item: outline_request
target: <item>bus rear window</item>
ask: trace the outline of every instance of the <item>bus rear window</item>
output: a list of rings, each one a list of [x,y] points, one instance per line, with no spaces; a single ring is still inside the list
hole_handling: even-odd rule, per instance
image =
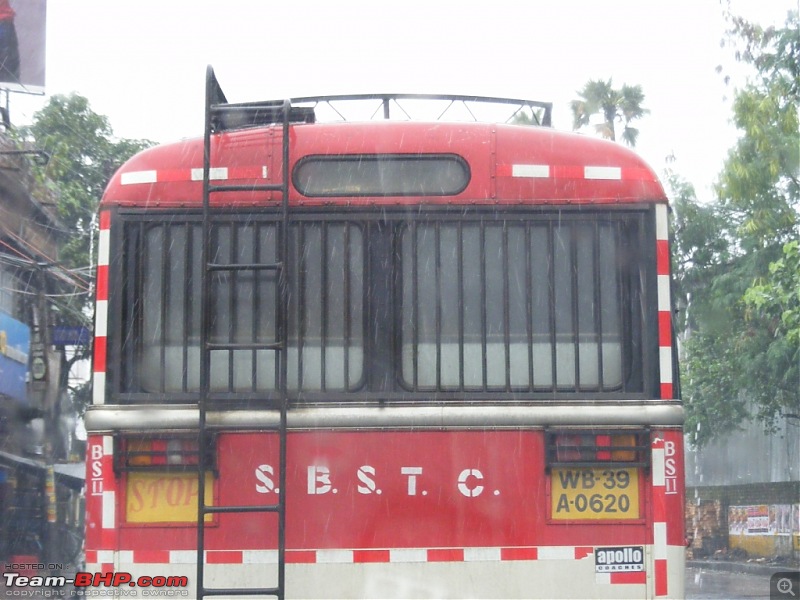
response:
[[[157,223],[127,223],[125,231],[125,276],[123,286],[122,393],[192,394],[200,388],[200,325],[201,233],[200,222],[165,221]],[[352,391],[361,385],[363,376],[363,293],[364,245],[361,228],[349,222],[295,222],[289,230],[289,292],[294,300],[289,314],[288,387],[292,390]],[[232,344],[272,343],[278,339],[275,325],[278,297],[277,274],[273,271],[216,272],[210,278],[211,343]],[[210,365],[211,390],[218,393],[261,392],[276,389],[278,366],[275,351],[256,349],[211,350]],[[213,261],[219,264],[274,263],[278,239],[276,222],[265,221],[232,221],[216,225],[212,230]]]
[[[642,392],[639,314],[631,308],[638,305],[638,268],[630,250],[633,223],[545,217],[528,221],[514,220],[411,223],[401,234],[402,289],[401,330],[401,371],[404,385],[413,390],[514,391],[527,392]]]
[[[342,196],[440,196],[455,195],[463,191],[469,182],[470,174],[466,161],[457,155],[421,155],[371,154],[367,155],[313,156],[300,160],[294,169],[293,178],[294,185],[303,195],[313,197]]]

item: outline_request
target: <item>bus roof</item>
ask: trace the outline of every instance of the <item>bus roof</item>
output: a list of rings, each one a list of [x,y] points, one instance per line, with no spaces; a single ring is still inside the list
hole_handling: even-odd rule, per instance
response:
[[[289,199],[292,206],[455,205],[544,205],[667,202],[666,195],[653,170],[632,151],[616,143],[548,128],[521,125],[441,122],[369,121],[332,123],[297,123],[290,126],[290,174],[300,160],[310,157],[335,157],[352,160],[423,156],[459,156],[468,167],[468,183],[456,193],[423,195],[362,195],[342,192],[319,195],[303,195],[292,182]],[[152,208],[189,208],[202,206],[203,160],[203,139],[192,139],[147,149],[127,161],[111,179],[101,203],[105,206]],[[214,160],[209,179],[250,186],[280,183],[282,171],[282,127],[276,124],[220,132],[211,136]],[[211,195],[212,206],[270,206],[280,203],[280,192],[250,191]]]

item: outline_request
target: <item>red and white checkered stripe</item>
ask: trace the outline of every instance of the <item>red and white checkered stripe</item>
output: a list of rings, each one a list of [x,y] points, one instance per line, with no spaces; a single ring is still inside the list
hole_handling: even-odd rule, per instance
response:
[[[170,169],[135,171],[120,173],[120,185],[128,185],[162,183],[169,182],[203,181],[203,168],[184,168],[182,169]],[[267,166],[244,166],[242,167],[218,167],[210,169],[210,180],[236,180],[267,179]]]
[[[673,385],[672,328],[670,277],[670,257],[669,248],[668,209],[666,204],[655,205],[656,228],[657,306],[658,310],[658,331],[660,378],[661,399],[672,399],[674,394]]]
[[[529,179],[575,179],[615,181],[640,180],[652,181],[654,177],[651,171],[645,168],[590,165],[505,164],[498,164],[496,168],[496,176]],[[120,184],[124,186],[130,185],[193,181],[202,181],[204,171],[200,168],[148,170],[124,172],[120,176]],[[242,167],[218,167],[210,169],[210,180],[268,179],[267,166],[244,166]]]
[[[498,164],[496,170],[497,176],[532,179],[575,179],[620,181],[627,180],[648,180],[652,181],[654,177],[651,171],[645,168],[635,168],[608,166],[578,165],[517,164]]]
[[[101,548],[114,548],[116,544],[116,479],[113,472],[113,437],[107,436],[90,436],[89,451],[90,456],[87,466],[87,502],[99,502],[99,521],[92,524],[101,529],[95,538]],[[97,405],[104,404],[106,387],[107,355],[108,294],[109,290],[108,272],[110,259],[110,213],[104,210],[99,216],[98,262],[97,266],[95,323],[93,357],[93,404]],[[103,567],[113,566],[113,559],[102,560]],[[103,550],[104,553],[113,555],[113,550]],[[99,474],[94,470],[99,467]]]
[[[443,548],[357,549],[286,550],[286,564],[342,564],[453,563],[531,561],[571,561],[589,559],[593,556],[594,548],[582,546],[491,547]],[[193,550],[147,550],[135,551],[125,550],[118,552],[100,550],[86,552],[86,558],[89,570],[109,571],[116,560],[120,569],[129,565],[194,565],[198,554]],[[210,550],[205,552],[206,565],[273,565],[278,563],[278,550]],[[596,583],[614,585],[632,584],[645,585],[647,573],[643,572],[596,573]]]
[[[95,334],[93,354],[94,366],[93,404],[104,404],[105,396],[106,379],[108,304],[108,292],[109,288],[108,273],[110,257],[110,214],[107,210],[100,213],[99,230],[95,321]]]
[[[453,562],[494,562],[550,560],[579,560],[593,556],[594,547],[553,546],[549,547],[503,547],[351,549],[286,550],[286,562],[290,564],[343,564]],[[197,553],[193,550],[143,550],[139,551],[119,551],[120,564],[194,564]],[[278,560],[278,550],[209,550],[204,553],[208,564],[275,564]],[[87,552],[87,562],[105,562],[103,551]]]
[[[113,454],[114,448],[113,437],[109,435],[89,436],[87,468],[87,513],[91,516],[87,521],[87,556],[95,557],[95,568],[102,571],[114,570],[116,553],[114,549],[118,546],[116,509],[117,495],[117,482],[113,468]]]
[[[652,441],[652,474],[653,496],[653,521],[654,543],[653,548],[655,593],[655,597],[666,596],[668,592],[668,559],[666,480],[665,447],[664,440],[657,438]]]

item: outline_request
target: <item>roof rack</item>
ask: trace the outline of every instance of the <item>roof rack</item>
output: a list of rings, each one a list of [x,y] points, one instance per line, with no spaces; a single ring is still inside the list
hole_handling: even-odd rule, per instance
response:
[[[417,94],[356,94],[352,95],[332,95],[290,98],[288,121],[292,123],[313,123],[321,120],[340,121],[359,121],[381,119],[421,120],[413,118],[411,105],[424,106],[430,120],[441,121],[445,120],[459,109],[461,115],[472,121],[517,122],[548,127],[552,125],[552,103],[530,100],[467,95]],[[212,71],[210,76],[213,98],[212,103],[216,105],[216,112],[212,126],[213,132],[282,123],[284,118],[284,100],[238,103],[228,103]],[[485,119],[477,118],[477,105],[502,107],[506,117]],[[345,116],[345,105],[351,109],[355,104],[360,105],[353,116]],[[325,113],[332,118],[320,119],[320,113]]]

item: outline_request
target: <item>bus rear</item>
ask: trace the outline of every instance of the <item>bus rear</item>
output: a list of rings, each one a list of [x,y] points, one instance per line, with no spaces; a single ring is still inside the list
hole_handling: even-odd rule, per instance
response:
[[[684,567],[682,421],[672,343],[666,196],[651,169],[618,145],[539,127],[477,123],[401,122],[316,123],[313,110],[286,104],[269,107],[278,117],[235,125],[211,119],[205,138],[150,149],[131,159],[113,178],[102,201],[95,355],[95,397],[89,411],[87,563],[90,571],[166,577],[193,597],[253,590],[282,597],[482,597],[603,598],[682,597]]]

